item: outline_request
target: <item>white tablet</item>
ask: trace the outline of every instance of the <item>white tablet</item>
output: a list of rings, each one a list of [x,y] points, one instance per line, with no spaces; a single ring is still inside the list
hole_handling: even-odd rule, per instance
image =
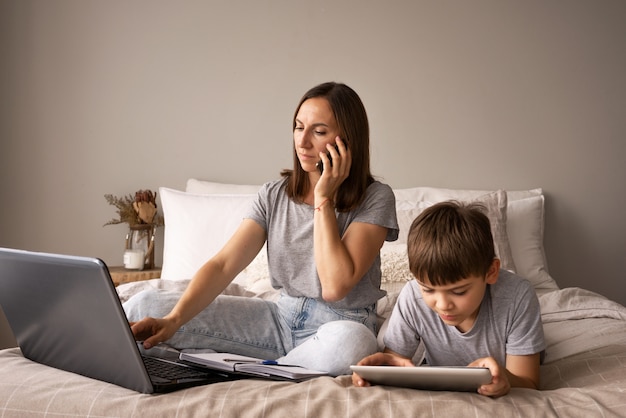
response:
[[[481,385],[491,383],[491,374],[487,368],[479,367],[450,367],[430,366],[408,367],[380,366],[360,366],[352,365],[351,370],[372,384],[403,387],[427,390],[470,391],[476,391]]]

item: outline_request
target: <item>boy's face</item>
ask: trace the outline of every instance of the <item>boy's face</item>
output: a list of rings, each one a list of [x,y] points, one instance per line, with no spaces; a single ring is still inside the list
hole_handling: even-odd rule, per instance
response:
[[[466,332],[470,330],[474,324],[476,318],[485,293],[487,284],[493,284],[497,281],[499,273],[499,260],[494,260],[486,276],[469,276],[449,285],[435,286],[427,282],[418,281],[424,302],[435,312],[439,315],[440,319],[449,326],[455,326],[460,332]]]

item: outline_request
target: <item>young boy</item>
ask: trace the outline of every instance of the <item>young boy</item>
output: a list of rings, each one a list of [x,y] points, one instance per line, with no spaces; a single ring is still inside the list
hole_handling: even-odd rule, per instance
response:
[[[384,338],[385,352],[365,357],[359,365],[414,366],[411,360],[421,340],[425,347],[425,362],[432,366],[477,366],[490,368],[492,383],[479,387],[478,393],[489,396],[499,396],[507,394],[512,386],[538,389],[540,358],[545,347],[538,300],[530,282],[500,268],[500,261],[496,258],[489,220],[478,205],[465,205],[455,202],[443,202],[430,207],[414,220],[409,231],[407,246],[410,270],[416,279],[404,287],[392,312]],[[352,379],[355,386],[369,386],[367,382],[354,373]]]

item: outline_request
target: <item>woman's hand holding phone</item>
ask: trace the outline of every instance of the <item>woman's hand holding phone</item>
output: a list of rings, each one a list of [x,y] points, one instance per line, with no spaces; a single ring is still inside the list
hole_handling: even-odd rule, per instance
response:
[[[316,164],[321,176],[315,188],[315,195],[321,199],[329,197],[333,200],[339,187],[348,176],[350,172],[351,162],[351,155],[349,149],[338,135],[335,140],[335,144],[330,143],[326,145],[326,152],[320,152],[320,161]]]
[[[332,145],[327,143],[326,148],[327,148],[326,153],[327,162],[324,161],[323,154],[324,153],[320,152],[320,159],[316,165],[321,175],[325,169],[333,168],[335,164],[334,158],[341,159],[339,168],[342,172],[338,174],[343,174],[342,165],[346,168],[345,173],[349,173],[351,162],[349,154],[349,150],[341,138],[338,135],[335,139],[335,144],[333,144],[336,152],[336,157],[333,157],[333,152],[330,147]],[[343,149],[343,155],[342,152],[342,147]]]
[[[321,175],[323,173],[324,169],[324,164],[322,159],[320,159],[316,165]],[[327,151],[326,155],[329,161],[329,166],[331,167],[333,166],[332,157],[331,153]],[[335,148],[338,154],[339,154],[339,150],[338,145],[335,145]]]

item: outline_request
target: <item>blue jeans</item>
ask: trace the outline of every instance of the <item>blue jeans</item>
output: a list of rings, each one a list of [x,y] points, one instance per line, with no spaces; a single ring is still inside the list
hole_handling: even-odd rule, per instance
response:
[[[167,344],[179,350],[210,349],[219,352],[227,352],[265,359],[277,359],[281,362],[327,372],[334,376],[351,373],[349,366],[356,363],[364,357],[377,352],[375,306],[358,309],[334,309],[322,302],[309,298],[288,296],[283,294],[276,303],[257,298],[221,295],[206,308],[177,331]],[[180,297],[180,293],[155,290],[147,290],[132,297],[123,305],[129,321],[137,321],[147,316],[162,317],[168,313]]]

